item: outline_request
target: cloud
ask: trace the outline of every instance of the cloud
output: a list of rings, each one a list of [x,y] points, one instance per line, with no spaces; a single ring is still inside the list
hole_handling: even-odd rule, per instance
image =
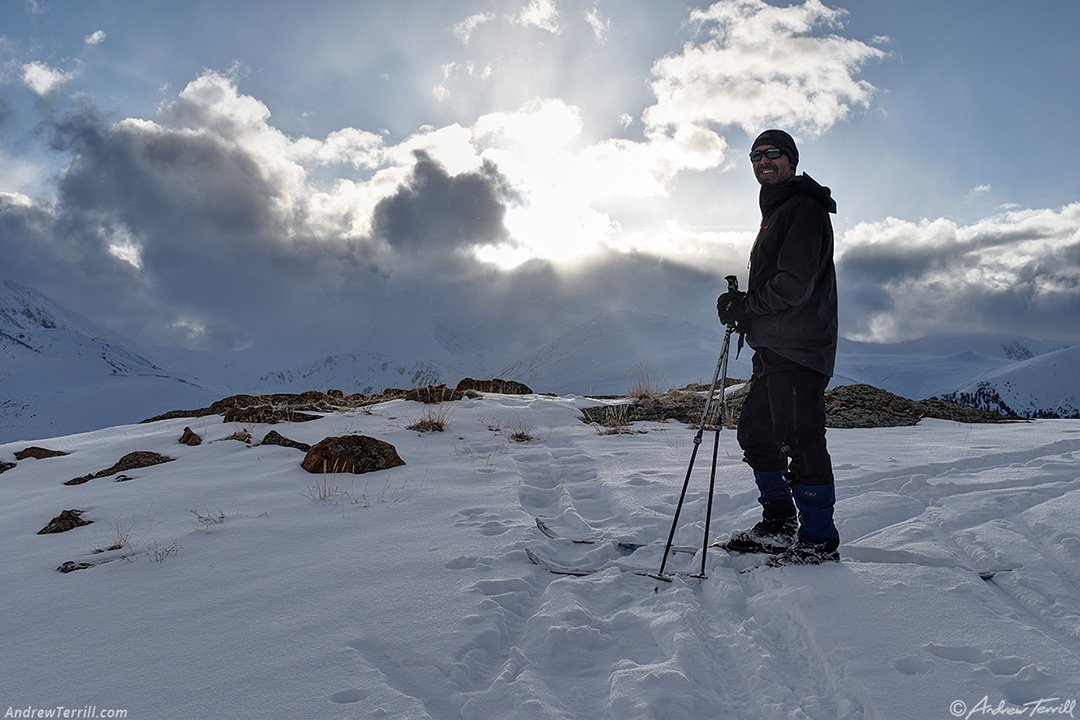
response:
[[[654,102],[637,123],[624,112],[617,137],[601,136],[587,110],[559,97],[539,97],[403,136],[346,127],[316,138],[290,135],[277,126],[266,103],[242,91],[235,75],[208,71],[193,80],[149,118],[105,119],[84,103],[52,127],[53,146],[69,161],[50,200],[36,202],[16,193],[0,194],[0,251],[4,272],[144,342],[219,349],[284,339],[297,348],[379,347],[385,338],[429,336],[432,325],[466,331],[480,347],[527,351],[606,309],[634,309],[715,324],[712,302],[727,271],[745,266],[753,231],[721,232],[668,219],[709,222],[679,209],[703,199],[718,207],[752,206],[752,187],[737,190],[683,176],[722,167],[728,151],[728,129],[764,122],[756,97],[774,92],[779,115],[804,133],[823,132],[845,114],[866,106],[876,89],[858,80],[860,65],[880,55],[870,47],[820,31],[836,32],[843,14],[812,1],[789,9],[740,0],[694,12],[698,38],[653,67]],[[845,332],[893,340],[939,329],[1054,327],[1054,319],[1080,317],[1074,302],[1077,208],[1017,210],[962,227],[948,221],[863,223],[846,234],[839,259]],[[555,3],[522,3],[534,26],[556,33],[560,20]],[[490,67],[457,60],[445,67],[444,78],[490,75]],[[993,304],[1026,287],[1027,316],[1012,315]],[[492,18],[482,14],[453,27],[463,43]],[[762,32],[772,34],[775,56],[755,42]],[[455,105],[466,99],[464,84],[453,85]],[[746,80],[739,64],[754,66]]]
[[[388,284],[410,285],[410,278],[438,275],[441,283],[461,282],[464,275],[482,272],[470,249],[508,238],[503,219],[514,194],[492,163],[481,160],[468,146],[469,131],[459,128],[428,129],[388,148],[380,136],[347,127],[322,139],[290,137],[271,125],[266,105],[239,92],[233,78],[208,72],[191,83],[153,121],[130,118],[110,123],[85,106],[53,126],[53,147],[72,156],[52,205],[39,205],[13,193],[0,196],[0,254],[5,257],[5,272],[98,318],[154,342],[217,349],[237,347],[298,328],[312,328],[342,321],[348,308],[378,307]],[[348,325],[355,333],[377,325],[373,311]],[[327,183],[314,169],[336,167],[338,179]]]
[[[103,43],[106,38],[106,33],[100,29],[85,37],[85,45],[97,45]]]
[[[507,266],[534,257],[563,261],[587,255],[601,245],[616,246],[621,224],[610,210],[601,210],[613,203],[663,197],[668,193],[671,182],[682,172],[712,169],[721,163],[726,150],[726,141],[715,132],[692,125],[678,128],[673,133],[652,132],[642,141],[618,138],[606,139],[590,144],[580,143],[584,122],[580,109],[560,99],[536,99],[511,112],[490,113],[479,118],[473,128],[473,140],[484,158],[492,160],[523,200],[508,210],[507,221],[517,251],[500,255]]]
[[[469,16],[465,19],[457,23],[451,28],[451,32],[462,41],[463,44],[468,44],[473,32],[483,24],[493,21],[496,16],[492,13],[478,13]]]
[[[592,29],[597,42],[602,44],[606,42],[608,34],[610,31],[610,20],[602,16],[597,8],[594,8],[585,13],[585,19]]]
[[[783,126],[795,133],[822,134],[854,109],[867,108],[877,88],[856,77],[860,67],[869,60],[881,58],[885,53],[859,41],[832,34],[819,37],[810,34],[818,28],[839,28],[845,11],[826,7],[817,0],[808,0],[802,6],[774,7],[761,0],[730,0],[692,11],[691,19],[705,36],[705,40],[687,43],[680,53],[661,58],[654,64],[652,88],[658,102],[646,110],[644,118],[649,127],[694,125],[740,127],[751,137],[767,126]]]
[[[430,326],[463,328],[481,344],[525,351],[608,308],[686,313],[686,292],[709,296],[716,286],[714,267],[744,261],[737,245],[672,229],[665,249],[708,248],[705,254],[662,259],[643,242],[618,247],[609,242],[614,220],[588,204],[619,193],[659,193],[658,177],[637,167],[656,168],[671,149],[648,143],[576,145],[582,127],[579,110],[560,101],[534,102],[516,112],[485,116],[473,127],[426,128],[392,146],[375,134],[347,127],[322,138],[290,137],[274,126],[265,104],[239,91],[234,78],[210,71],[189,83],[154,119],[106,120],[85,104],[52,127],[52,146],[71,158],[51,203],[37,203],[22,195],[0,194],[0,248],[5,273],[145,343],[222,350],[287,338],[293,347],[353,347],[382,333],[430,338]],[[605,170],[627,174],[613,187],[596,174]],[[481,262],[516,250],[522,256],[508,263]],[[565,250],[576,255],[575,265],[557,261]],[[709,323],[712,314],[705,302],[697,319]]]
[[[861,223],[844,235],[844,249],[837,261],[845,335],[859,339],[893,341],[942,332],[1002,332],[1053,339],[1080,339],[1080,202],[1057,209],[1032,209],[1011,211],[962,226],[945,219],[914,223],[890,218],[876,223]]]
[[[554,34],[558,34],[564,29],[560,22],[558,9],[555,0],[529,0],[514,21],[524,26],[533,26]]]
[[[47,96],[59,92],[64,86],[78,75],[78,71],[63,71],[39,61],[33,61],[22,66],[22,79],[26,86],[40,96]]]
[[[460,252],[479,246],[505,241],[509,235],[504,223],[507,203],[514,200],[514,193],[492,163],[487,162],[478,170],[451,176],[444,167],[423,151],[417,151],[415,163],[408,178],[395,194],[380,201],[375,208],[372,229],[373,238],[407,254],[423,253],[424,262],[437,262],[457,253],[465,262],[473,263],[471,256]]]

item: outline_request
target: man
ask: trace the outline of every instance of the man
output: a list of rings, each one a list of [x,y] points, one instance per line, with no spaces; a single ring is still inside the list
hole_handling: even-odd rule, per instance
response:
[[[760,187],[761,226],[751,253],[747,292],[728,292],[718,298],[717,311],[724,325],[735,324],[754,350],[752,383],[744,403],[737,431],[738,441],[757,484],[764,518],[750,530],[734,532],[721,546],[730,552],[769,553],[771,565],[812,565],[839,560],[839,536],[833,521],[835,494],[831,460],[826,446],[824,393],[833,372],[837,340],[837,299],[830,214],[837,211],[830,191],[805,174],[795,175],[800,154],[792,137],[782,130],[767,130],[754,141],[750,158]]]

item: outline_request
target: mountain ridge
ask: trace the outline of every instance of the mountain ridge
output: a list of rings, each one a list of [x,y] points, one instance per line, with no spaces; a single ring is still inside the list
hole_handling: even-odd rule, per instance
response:
[[[38,438],[136,422],[178,408],[204,406],[229,394],[337,389],[371,394],[387,388],[456,382],[464,377],[495,377],[522,382],[536,391],[561,395],[617,395],[643,383],[658,391],[712,380],[723,338],[723,327],[707,328],[658,314],[627,310],[606,311],[572,328],[521,358],[500,361],[494,350],[469,351],[468,336],[441,325],[431,328],[435,342],[445,351],[440,357],[414,358],[396,354],[393,339],[378,349],[312,355],[310,359],[275,364],[271,358],[283,356],[267,348],[216,354],[158,348],[148,350],[16,282],[3,279],[0,294],[0,441]],[[1035,340],[1007,335],[964,334],[932,336],[889,345],[840,340],[836,373],[830,385],[869,384],[910,399],[944,398],[1027,417],[1080,417],[1080,345],[1067,341]],[[728,378],[749,378],[751,349],[739,353],[733,337]]]

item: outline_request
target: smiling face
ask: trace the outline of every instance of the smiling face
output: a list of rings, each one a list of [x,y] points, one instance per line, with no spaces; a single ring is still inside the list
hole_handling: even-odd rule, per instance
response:
[[[754,175],[762,185],[776,185],[784,183],[795,176],[795,167],[786,153],[775,159],[769,159],[763,154],[759,160],[753,163]],[[776,147],[772,145],[759,145],[753,149],[763,151]]]

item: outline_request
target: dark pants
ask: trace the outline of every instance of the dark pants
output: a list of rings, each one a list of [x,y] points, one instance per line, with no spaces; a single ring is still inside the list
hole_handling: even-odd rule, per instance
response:
[[[788,485],[831,485],[834,481],[831,460],[826,444],[824,392],[828,384],[828,377],[784,358],[769,350],[757,350],[753,358],[753,379],[742,409],[737,431],[738,441],[744,453],[744,460],[755,471],[770,472],[786,470]]]

